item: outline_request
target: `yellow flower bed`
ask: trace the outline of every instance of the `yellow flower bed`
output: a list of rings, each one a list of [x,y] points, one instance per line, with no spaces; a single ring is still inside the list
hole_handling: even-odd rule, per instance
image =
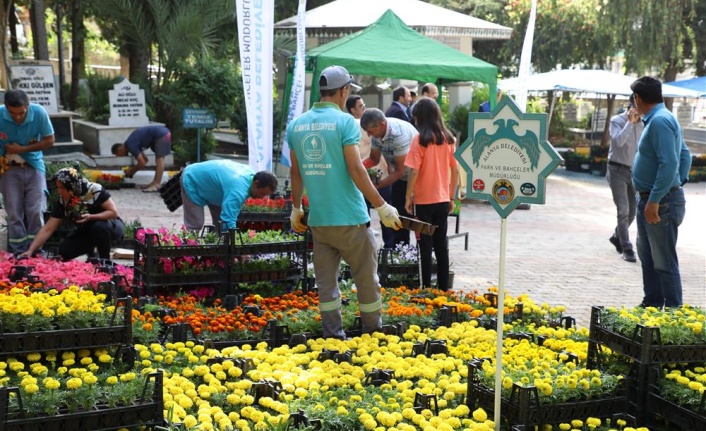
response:
[[[4,332],[25,332],[45,330],[83,328],[107,325],[113,308],[107,308],[105,304],[106,295],[96,293],[90,290],[81,290],[76,286],[72,286],[59,292],[53,289],[46,292],[32,292],[26,288],[13,288],[8,292],[0,295],[0,321]]]

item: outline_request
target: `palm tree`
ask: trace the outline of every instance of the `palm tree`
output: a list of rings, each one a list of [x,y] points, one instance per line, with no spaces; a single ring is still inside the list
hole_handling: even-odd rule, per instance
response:
[[[107,34],[113,34],[113,41],[119,41],[119,46],[129,59],[130,71],[130,79],[135,82],[144,82],[150,77],[149,66],[157,66],[157,86],[169,80],[178,63],[195,59],[219,49],[222,43],[232,38],[235,31],[233,2],[229,0],[103,0],[95,5],[96,13],[104,18],[101,27],[109,27]]]

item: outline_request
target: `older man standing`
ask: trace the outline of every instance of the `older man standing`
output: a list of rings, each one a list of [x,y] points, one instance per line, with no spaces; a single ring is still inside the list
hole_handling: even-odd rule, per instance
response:
[[[388,169],[388,175],[379,182],[376,186],[383,196],[389,196],[388,201],[398,210],[399,214],[409,217],[411,216],[405,209],[405,199],[407,186],[408,170],[405,166],[405,161],[410,149],[411,141],[417,133],[416,128],[410,123],[394,118],[387,118],[383,112],[376,108],[367,108],[360,120],[361,127],[372,137],[370,156],[373,165],[379,163],[382,155],[387,163]],[[382,235],[385,248],[394,248],[399,244],[409,244],[410,238],[409,230],[403,229],[393,231],[382,225]],[[389,187],[389,194],[384,191]]]
[[[685,199],[682,185],[687,182],[691,161],[691,155],[683,139],[681,129],[673,114],[667,110],[663,102],[661,81],[645,75],[631,84],[637,110],[643,117],[644,128],[633,164],[632,181],[638,194],[637,213],[637,251],[641,262],[644,294],[641,306],[666,307],[678,307],[682,305],[682,286],[676,247],[679,226],[685,215]]]
[[[6,91],[4,98],[4,106],[0,107],[0,155],[5,156],[8,167],[0,180],[7,216],[9,253],[21,253],[25,252],[44,223],[43,212],[46,200],[44,193],[46,188],[45,169],[42,151],[54,145],[54,131],[47,112],[41,105],[30,103],[28,97],[22,90],[15,89]]]

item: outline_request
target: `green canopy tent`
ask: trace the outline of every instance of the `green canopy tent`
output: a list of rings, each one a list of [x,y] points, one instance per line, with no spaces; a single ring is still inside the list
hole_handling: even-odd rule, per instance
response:
[[[497,78],[497,67],[461,52],[442,43],[424,36],[408,26],[391,10],[387,10],[377,21],[365,29],[329,43],[312,49],[307,54],[307,70],[313,73],[310,103],[318,99],[318,77],[323,69],[332,65],[344,66],[351,74],[360,75],[380,76],[441,84],[445,82],[472,81],[483,82],[490,86],[490,94],[495,94]]]
[[[441,84],[450,82],[473,81],[489,84],[489,94],[495,94],[497,82],[497,67],[493,65],[463,53],[442,43],[426,37],[409,27],[391,10],[387,10],[377,21],[365,29],[329,43],[312,49],[307,52],[307,72],[313,73],[310,102],[311,105],[319,98],[318,77],[323,69],[332,65],[344,66],[351,74],[389,77]],[[285,90],[284,107],[287,107],[292,81],[292,67],[290,67]],[[491,98],[493,105],[495,100]]]

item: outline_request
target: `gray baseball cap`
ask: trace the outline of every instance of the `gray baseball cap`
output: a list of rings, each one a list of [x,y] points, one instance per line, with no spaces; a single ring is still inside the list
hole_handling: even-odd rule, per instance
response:
[[[338,89],[350,84],[352,92],[357,92],[361,90],[361,87],[355,84],[353,78],[343,66],[329,66],[322,71],[319,80],[319,88],[322,90],[329,90]]]

